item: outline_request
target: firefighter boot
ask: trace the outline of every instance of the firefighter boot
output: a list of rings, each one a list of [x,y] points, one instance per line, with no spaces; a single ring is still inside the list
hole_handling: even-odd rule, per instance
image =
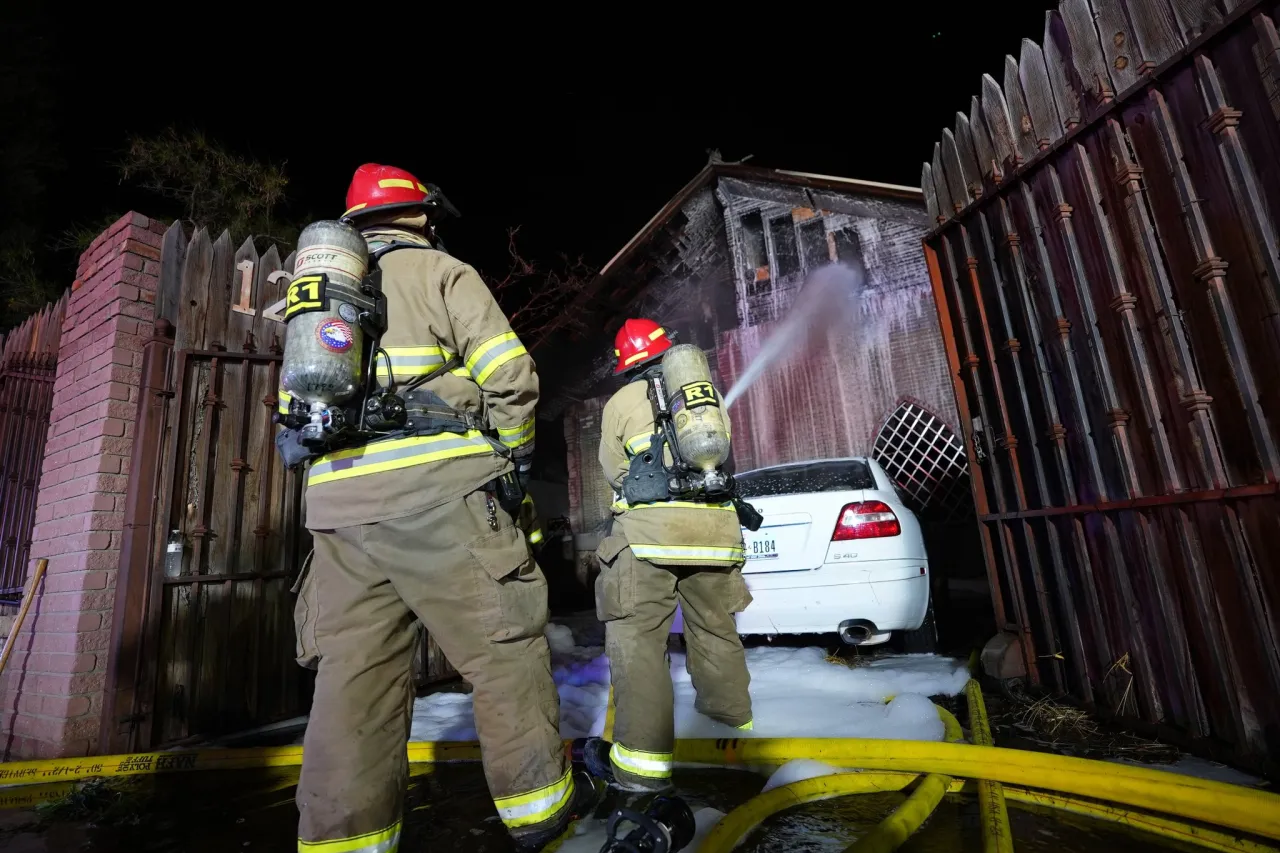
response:
[[[564,814],[552,826],[512,832],[512,838],[515,850],[519,853],[533,853],[558,847],[556,843],[574,836],[579,822],[593,817],[599,806],[604,802],[608,786],[588,773],[578,771],[573,774],[574,786],[574,797]]]
[[[590,774],[603,780],[613,787],[626,792],[645,794],[661,793],[674,789],[670,779],[647,778],[624,772],[620,773],[611,758],[613,745],[600,737],[592,737],[573,743],[573,755],[575,762],[580,760]]]

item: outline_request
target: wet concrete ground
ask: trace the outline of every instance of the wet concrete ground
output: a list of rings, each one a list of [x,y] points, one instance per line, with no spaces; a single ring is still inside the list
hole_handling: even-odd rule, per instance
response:
[[[50,807],[10,807],[0,811],[0,850],[16,853],[118,853],[207,853],[231,851],[285,853],[296,849],[296,812],[293,801],[298,768],[282,768],[266,771],[230,771],[150,777],[139,782],[117,782],[98,789],[89,814],[77,814],[65,796],[68,787],[0,790],[0,800],[17,793],[65,797],[51,814]],[[416,766],[408,796],[402,851],[469,851],[473,853],[505,853],[511,848],[490,802],[480,767],[475,764]],[[858,796],[796,808],[770,819],[738,848],[743,853],[822,853],[840,851],[904,800],[902,793]],[[1009,809],[1018,853],[1057,851],[1092,853],[1105,850],[1152,851],[1184,849],[1139,836],[1123,835],[1108,826]],[[925,826],[901,848],[904,852],[980,851],[981,839],[975,799],[948,796]],[[695,809],[710,806],[726,813],[758,793],[766,777],[745,771],[714,769],[677,771],[679,791]]]

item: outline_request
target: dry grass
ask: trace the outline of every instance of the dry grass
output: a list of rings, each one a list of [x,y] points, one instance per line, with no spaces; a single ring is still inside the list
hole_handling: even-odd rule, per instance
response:
[[[1068,733],[1083,738],[1095,737],[1099,731],[1098,725],[1086,712],[1072,706],[1059,703],[1047,697],[1033,702],[1017,711],[1017,719],[1026,728],[1052,738]]]
[[[1050,697],[1032,700],[1028,698],[1016,702],[995,721],[1013,730],[1018,736],[1050,751],[1096,758],[1123,758],[1150,763],[1168,763],[1177,759],[1179,752],[1176,748],[1104,727],[1086,711]]]
[[[838,651],[828,653],[825,658],[827,663],[843,666],[849,668],[857,668],[865,665],[872,659],[870,656],[860,655],[855,648],[851,657],[845,657]]]
[[[1115,675],[1116,680],[1122,682],[1121,697],[1116,706],[1116,713],[1120,716],[1137,715],[1137,709],[1136,700],[1133,695],[1133,676],[1128,667],[1130,659],[1129,653],[1126,652],[1111,665],[1103,679],[1104,683]]]

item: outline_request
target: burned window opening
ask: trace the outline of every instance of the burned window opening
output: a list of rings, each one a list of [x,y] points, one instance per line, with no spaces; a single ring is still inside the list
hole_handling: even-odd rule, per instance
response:
[[[826,228],[824,220],[818,218],[807,221],[800,226],[800,242],[805,270],[813,270],[829,264],[831,260]]]
[[[800,273],[802,268],[794,225],[791,215],[769,220],[769,230],[773,246],[773,254],[777,277],[783,279]]]
[[[744,272],[747,296],[753,298],[767,292],[771,287],[770,262],[763,218],[759,212],[751,212],[742,216],[740,222],[742,236]]]
[[[759,212],[753,212],[742,216],[741,223],[743,238],[744,260],[749,271],[754,271],[762,267],[767,268],[769,264],[768,253],[765,239],[763,218]]]
[[[860,260],[862,255],[861,243],[856,231],[850,228],[834,232],[834,238],[837,260],[843,263],[851,263]]]

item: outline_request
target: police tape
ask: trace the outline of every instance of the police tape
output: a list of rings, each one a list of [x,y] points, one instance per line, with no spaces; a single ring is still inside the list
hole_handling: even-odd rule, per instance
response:
[[[58,782],[26,787],[7,789],[0,789],[0,810],[24,808],[31,808],[46,802],[58,800],[75,789],[79,783],[73,781],[69,782]]]

